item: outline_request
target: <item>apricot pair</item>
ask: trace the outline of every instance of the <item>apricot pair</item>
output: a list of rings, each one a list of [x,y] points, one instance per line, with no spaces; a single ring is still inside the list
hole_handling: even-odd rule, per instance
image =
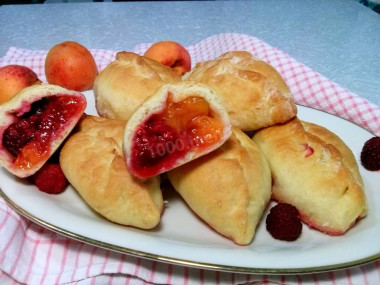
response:
[[[97,67],[94,59],[90,52],[83,46],[78,43],[71,41],[66,41],[55,46],[50,49],[47,55],[45,63],[45,72],[48,83],[59,85],[68,89],[79,91],[83,91],[91,88],[98,73]],[[188,52],[183,46],[176,42],[172,41],[161,41],[155,43],[145,52],[144,56],[152,59],[172,68],[180,76],[191,70],[191,58]]]
[[[48,83],[58,85],[71,90],[83,91],[91,88],[98,73],[96,63],[92,55],[87,48],[74,41],[65,41],[54,46],[50,49],[46,57],[45,64],[45,72]],[[148,57],[172,68],[180,76],[191,70],[191,58],[188,52],[183,46],[176,42],[172,41],[161,41],[155,43],[145,52],[144,56]],[[11,65],[0,68],[0,104],[9,100],[15,94],[22,89],[32,85],[41,83],[36,73],[27,67],[19,65]]]

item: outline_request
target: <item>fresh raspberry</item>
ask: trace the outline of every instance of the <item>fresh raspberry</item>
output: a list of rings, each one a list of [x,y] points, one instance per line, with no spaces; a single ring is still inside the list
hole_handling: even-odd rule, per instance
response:
[[[361,162],[362,164],[367,170],[374,171],[380,170],[380,137],[373,137],[365,142],[361,152]]]
[[[68,183],[68,182],[59,164],[57,163],[48,163],[43,164],[45,165],[38,171],[32,177],[35,184],[39,190],[51,194],[58,194],[64,191]]]
[[[293,206],[289,204],[285,203],[280,203],[273,207],[272,207],[266,219],[266,227],[269,233],[275,238],[281,240],[289,241],[293,241],[297,239],[300,235],[302,231],[302,224],[300,220],[300,215],[297,209]]]

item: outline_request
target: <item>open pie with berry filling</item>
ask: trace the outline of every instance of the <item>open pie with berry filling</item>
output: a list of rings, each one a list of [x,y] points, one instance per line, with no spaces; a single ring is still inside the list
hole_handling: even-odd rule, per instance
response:
[[[147,178],[165,172],[214,150],[223,144],[231,134],[231,127],[228,115],[216,93],[209,87],[200,83],[180,82],[181,83],[165,84],[151,96],[145,100],[130,118],[125,128],[123,146],[128,168],[132,174],[140,178]]]
[[[11,173],[21,178],[30,176],[37,172],[58,148],[74,127],[82,115],[86,107],[86,99],[84,95],[78,92],[68,90],[58,86],[45,84],[47,85],[36,85],[23,89],[10,100],[0,106],[0,163]]]

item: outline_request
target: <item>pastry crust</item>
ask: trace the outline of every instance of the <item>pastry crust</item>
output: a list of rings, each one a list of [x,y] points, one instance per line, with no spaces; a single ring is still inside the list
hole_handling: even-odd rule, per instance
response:
[[[274,199],[291,204],[300,211],[301,219],[312,227],[331,235],[342,235],[360,218],[364,217],[367,212],[367,204],[362,180],[360,176],[354,156],[348,147],[335,134],[324,128],[311,123],[303,122],[296,118],[289,122],[260,130],[252,137],[267,158],[272,171],[273,183],[272,194]]]
[[[250,131],[287,121],[296,115],[297,110],[288,87],[279,73],[270,65],[263,61],[256,59],[253,55],[248,52],[242,51],[232,51],[224,54],[213,60],[197,63],[195,67],[188,73],[183,76],[183,80],[187,80],[199,82],[209,85],[212,88],[220,95],[231,120],[232,125],[246,131]]]
[[[6,168],[11,173],[18,177],[23,178],[31,176],[41,168],[49,158],[58,148],[73,129],[81,117],[86,107],[86,98],[82,93],[66,89],[56,85],[46,84],[34,85],[23,89],[8,101],[0,105],[0,164]],[[66,125],[59,130],[59,134],[51,142],[49,150],[49,156],[42,159],[39,162],[24,168],[15,167],[14,163],[16,158],[5,149],[3,145],[3,135],[5,130],[14,122],[16,118],[21,116],[29,111],[32,103],[55,95],[63,96],[68,95],[77,97],[81,104],[82,109],[78,109],[77,115],[73,115]]]
[[[177,82],[179,83],[166,84],[161,87],[151,96],[147,98],[133,114],[127,123],[124,134],[123,147],[128,168],[135,175],[140,177],[140,174],[133,172],[132,155],[136,132],[141,124],[145,122],[153,115],[162,112],[166,106],[167,98],[168,100],[169,94],[174,102],[179,102],[193,96],[202,98],[209,104],[210,114],[213,118],[218,119],[223,125],[223,131],[218,141],[214,141],[208,146],[199,151],[190,149],[183,157],[176,160],[174,165],[170,169],[162,168],[157,174],[165,172],[173,168],[183,164],[208,153],[214,150],[224,143],[231,134],[231,126],[228,115],[220,99],[212,89],[203,84],[192,82]]]
[[[364,184],[361,176],[359,170],[357,162],[351,150],[344,142],[341,138],[332,132],[325,128],[316,124],[308,122],[301,121],[303,127],[305,131],[317,137],[321,140],[336,147],[338,151],[342,154],[345,166],[350,170],[356,181],[364,190]]]
[[[60,163],[63,171],[68,180],[84,200],[92,209],[112,222],[144,229],[151,229],[159,223],[161,214],[163,210],[163,200],[158,176],[143,180],[136,178],[128,172],[122,150],[123,133],[126,122],[122,120],[113,120],[99,117],[87,116],[79,125],[78,132],[71,136],[62,149],[60,156]]]
[[[108,65],[105,69],[101,71],[95,80],[93,88],[97,112],[102,117],[127,120],[138,106],[149,96],[153,94],[156,89],[166,83],[178,82],[182,79],[170,68],[155,61],[131,52],[118,52],[115,60]]]
[[[193,211],[210,226],[222,235],[232,240],[239,245],[247,245],[252,241],[256,228],[271,197],[271,177],[269,165],[255,143],[243,132],[235,128],[229,140],[218,149],[211,153],[168,172],[168,176],[173,186]]]

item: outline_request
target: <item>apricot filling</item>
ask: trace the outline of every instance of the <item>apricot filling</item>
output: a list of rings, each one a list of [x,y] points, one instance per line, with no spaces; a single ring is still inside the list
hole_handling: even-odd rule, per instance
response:
[[[15,117],[15,121],[4,131],[2,139],[2,145],[11,155],[15,157],[14,166],[22,169],[31,168],[36,164],[43,160],[47,159],[50,155],[50,150],[51,142],[56,139],[65,127],[70,123],[70,119],[80,116],[86,104],[82,102],[80,98],[68,95],[61,96],[55,95],[56,96],[45,97],[31,104],[29,111],[18,116],[18,111],[14,112]]]
[[[179,102],[174,102],[170,93],[164,109],[162,112],[153,115],[140,126],[135,133],[132,148],[132,152],[131,163],[136,172],[140,173],[142,177],[147,177],[162,170],[171,168],[177,161],[185,156],[188,151],[201,151],[219,141],[222,136],[223,130],[223,125],[221,121],[213,117],[210,108],[209,103],[202,98],[195,95],[187,98]]]

